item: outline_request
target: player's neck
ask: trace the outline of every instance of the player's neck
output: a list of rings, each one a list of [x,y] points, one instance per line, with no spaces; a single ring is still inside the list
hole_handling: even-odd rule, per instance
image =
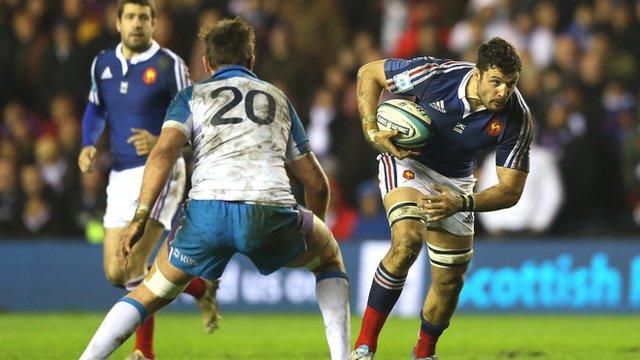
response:
[[[152,42],[149,42],[148,46],[146,47],[141,51],[135,51],[129,48],[123,43],[122,44],[121,49],[123,57],[128,60],[135,56],[143,53],[149,49],[152,45]]]
[[[471,76],[465,88],[465,96],[469,103],[472,112],[478,109],[483,106],[482,102],[480,100],[477,90],[478,84],[478,80],[475,76]]]

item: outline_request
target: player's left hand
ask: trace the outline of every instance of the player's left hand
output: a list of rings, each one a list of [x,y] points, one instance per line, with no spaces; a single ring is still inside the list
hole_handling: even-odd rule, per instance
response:
[[[120,239],[117,254],[118,261],[123,269],[128,266],[128,257],[132,254],[132,249],[137,242],[142,238],[146,224],[146,221],[139,219],[134,218],[125,229]]]
[[[137,155],[141,156],[148,155],[153,147],[158,141],[158,137],[153,135],[146,130],[137,128],[131,128],[133,135],[127,139],[127,143],[135,145]]]
[[[418,207],[421,208],[426,221],[431,222],[439,221],[452,215],[459,211],[461,207],[460,198],[447,187],[439,185],[434,185],[435,194],[429,195],[422,195],[418,203]]]

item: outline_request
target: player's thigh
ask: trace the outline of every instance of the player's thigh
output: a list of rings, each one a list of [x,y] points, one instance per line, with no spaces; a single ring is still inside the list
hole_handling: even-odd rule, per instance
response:
[[[117,228],[105,228],[105,232],[103,244],[103,265],[106,273],[108,274],[119,270],[119,266],[117,260],[116,254],[118,249],[119,243],[120,238],[124,230],[121,226]]]
[[[155,246],[162,236],[165,230],[164,226],[159,222],[153,219],[149,219],[146,224],[145,231],[142,237],[138,243],[133,247],[133,259],[139,259],[144,260],[146,266],[147,260],[149,257]]]
[[[384,197],[383,201],[391,228],[392,242],[393,247],[409,246],[413,248],[420,248],[424,239],[426,228],[417,207],[418,202],[423,193],[417,189],[410,187],[398,187],[387,193]]]
[[[159,269],[166,278],[173,283],[180,285],[186,285],[193,277],[193,276],[183,271],[177,267],[172,264],[169,260],[168,253],[168,243],[169,239],[165,240],[160,249],[152,267],[151,271],[156,271]]]
[[[121,236],[125,228],[105,228],[105,237],[103,245],[103,264],[106,274],[110,281],[118,283],[126,282],[132,278],[142,276],[146,270],[149,257],[154,247],[158,240],[164,232],[164,228],[161,224],[154,220],[149,220],[142,238],[133,248],[131,259],[126,268],[122,268],[117,259],[117,253],[119,246]]]

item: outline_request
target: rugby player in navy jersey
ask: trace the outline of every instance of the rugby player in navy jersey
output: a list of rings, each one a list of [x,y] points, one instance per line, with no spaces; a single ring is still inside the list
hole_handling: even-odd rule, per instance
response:
[[[411,60],[387,59],[366,64],[359,70],[357,84],[357,99],[364,134],[369,143],[381,152],[379,170],[380,187],[392,232],[391,246],[377,268],[371,287],[359,335],[350,356],[351,360],[374,359],[378,337],[386,319],[400,295],[409,269],[426,243],[431,265],[431,285],[424,302],[418,341],[411,354],[412,359],[435,359],[436,341],[447,327],[456,308],[466,270],[473,256],[474,212],[497,210],[514,206],[520,198],[528,171],[528,153],[532,135],[532,124],[529,109],[516,87],[522,67],[521,59],[512,45],[500,38],[495,38],[479,46],[476,64],[421,56]],[[383,89],[401,95],[415,96],[415,100],[428,114],[435,128],[435,135],[425,147],[415,150],[399,149],[390,140],[398,131],[379,131],[376,120],[376,109]],[[489,148],[496,148],[496,169],[499,181],[495,186],[473,194],[475,159],[478,153]]]
[[[114,48],[103,51],[94,58],[91,68],[92,85],[83,119],[83,146],[77,161],[82,172],[92,171],[95,165],[97,152],[95,144],[102,133],[107,121],[110,126],[110,143],[114,161],[107,189],[107,208],[104,218],[105,236],[103,248],[103,265],[107,279],[114,285],[131,290],[139,284],[148,272],[147,263],[154,246],[166,230],[171,229],[171,221],[182,200],[186,179],[184,159],[179,158],[174,165],[169,179],[163,188],[158,200],[150,209],[150,218],[141,241],[133,250],[132,259],[126,267],[121,267],[115,257],[121,235],[136,209],[136,202],[147,157],[157,141],[167,109],[174,95],[191,84],[187,68],[181,58],[169,50],[161,47],[152,38],[156,22],[155,13],[155,4],[153,0],[120,0],[118,4],[117,28],[121,36],[121,42]],[[195,297],[204,317],[205,331],[212,332],[217,326],[218,314],[215,299],[216,282],[195,278],[185,291]],[[130,358],[136,359],[154,359],[153,344],[154,319],[153,315],[137,329],[134,351]]]

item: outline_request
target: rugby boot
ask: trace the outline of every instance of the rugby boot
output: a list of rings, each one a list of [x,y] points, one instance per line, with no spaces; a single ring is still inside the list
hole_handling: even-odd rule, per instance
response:
[[[416,357],[415,352],[415,348],[414,348],[411,353],[411,360],[438,360],[438,357],[435,355],[430,356],[428,357],[424,357],[420,358]]]
[[[152,359],[146,358],[142,351],[137,349],[135,351],[128,356],[125,360],[154,360]]]
[[[204,325],[204,329],[206,333],[211,333],[218,328],[218,321],[222,318],[218,310],[216,295],[219,285],[220,279],[211,280],[203,279],[206,284],[206,290],[204,295],[199,299],[197,299],[197,305],[202,313]]]
[[[366,345],[360,345],[360,346],[352,351],[349,357],[349,360],[373,360],[375,355],[375,353],[370,351],[368,346]]]

